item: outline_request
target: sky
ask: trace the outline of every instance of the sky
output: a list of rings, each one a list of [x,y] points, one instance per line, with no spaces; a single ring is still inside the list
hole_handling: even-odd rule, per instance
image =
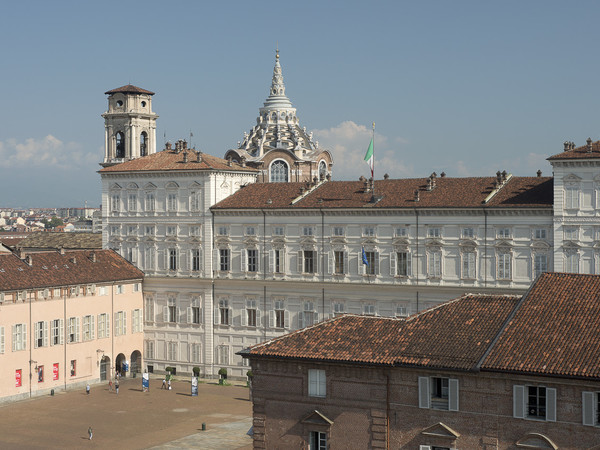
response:
[[[100,115],[107,110],[107,91],[130,83],[154,92],[153,109],[157,114],[157,150],[163,149],[163,140],[191,139],[193,147],[222,158],[256,122],[258,111],[268,95],[278,45],[287,95],[297,109],[300,124],[313,132],[320,147],[329,149],[334,157],[333,179],[351,181],[370,174],[364,159],[375,121],[375,178],[425,177],[434,171],[452,176],[493,176],[498,169],[520,176],[534,176],[539,168],[548,176],[552,169],[546,158],[562,151],[564,140],[583,146],[587,138],[600,139],[600,96],[597,19],[600,15],[600,2],[594,1],[384,1],[170,1],[33,1],[3,2],[0,17],[0,104],[0,207],[18,208],[100,206],[100,167],[104,151],[104,121]]]

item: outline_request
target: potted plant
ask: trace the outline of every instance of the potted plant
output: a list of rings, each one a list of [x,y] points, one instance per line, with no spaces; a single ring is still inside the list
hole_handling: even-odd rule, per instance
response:
[[[220,385],[224,385],[227,378],[227,369],[225,368],[220,368],[218,372],[220,378],[219,379],[219,383]]]

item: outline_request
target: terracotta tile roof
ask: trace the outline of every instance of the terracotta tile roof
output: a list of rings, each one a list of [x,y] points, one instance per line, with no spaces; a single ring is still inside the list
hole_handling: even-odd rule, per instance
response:
[[[558,273],[547,273],[541,275],[523,298],[515,296],[467,295],[403,320],[362,316],[342,316],[251,347],[241,352],[245,357],[309,360],[361,364],[408,366],[441,369],[514,372],[538,375],[600,379],[600,276]]]
[[[138,87],[130,84],[124,86],[107,91],[105,94],[108,95],[116,93],[127,93],[142,94],[155,95],[155,93]]]
[[[432,308],[406,320],[363,316],[346,315],[262,344],[255,345],[249,349],[251,355],[266,357],[293,358],[359,363],[453,368],[468,370],[476,365],[497,333],[504,318],[514,307],[519,297],[512,296],[466,296],[440,307]]]
[[[509,323],[483,365],[481,369],[511,371],[568,376],[600,378],[600,296],[600,276],[562,273],[547,273],[540,276],[528,293],[525,300]]]
[[[19,242],[16,247],[22,249],[57,249],[61,248],[68,249],[102,249],[102,237],[101,233],[83,233],[75,232],[71,233],[49,232],[33,232],[24,239]]]
[[[64,252],[63,256],[57,251],[33,252],[24,254],[31,256],[31,265],[24,259],[20,259],[15,253],[0,254],[0,291],[9,291],[25,289],[38,289],[48,287],[123,281],[142,279],[145,274],[112,250],[76,250]],[[96,257],[95,263],[90,256],[93,252]]]
[[[592,150],[590,152],[587,145],[582,146],[575,148],[571,150],[564,151],[560,153],[547,158],[548,161],[557,160],[580,159],[596,159],[600,158],[600,141],[596,141],[591,143]]]
[[[229,171],[258,172],[258,170],[250,167],[243,167],[239,164],[234,163],[230,166],[226,160],[205,153],[201,153],[201,162],[197,162],[197,151],[188,148],[187,155],[187,162],[184,162],[184,151],[178,152],[171,150],[165,150],[147,156],[134,159],[126,162],[101,169],[98,173],[139,171],[143,172],[170,171],[222,170],[220,171]]]
[[[495,177],[459,178],[437,177],[435,189],[427,190],[427,178],[375,180],[376,195],[384,197],[376,204],[370,203],[372,192],[365,192],[364,183],[359,181],[333,181],[325,182],[315,188],[302,199],[292,205],[292,201],[301,195],[301,188],[306,188],[306,183],[269,183],[251,184],[213,206],[213,210],[260,208],[267,209],[292,208],[428,208],[519,207],[544,207],[551,208],[553,203],[553,179],[549,177],[511,177],[486,204],[484,202],[494,188]],[[415,201],[414,191],[419,189],[419,202]]]

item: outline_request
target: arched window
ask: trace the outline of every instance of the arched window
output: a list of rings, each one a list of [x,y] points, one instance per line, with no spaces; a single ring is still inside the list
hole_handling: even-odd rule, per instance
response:
[[[319,178],[320,180],[324,180],[327,174],[327,165],[325,161],[320,161],[319,166]]]
[[[276,160],[278,161],[273,162],[271,166],[270,173],[270,182],[289,182],[288,175],[288,166],[286,162],[281,160]]]
[[[116,158],[124,158],[125,156],[125,143],[124,134],[121,132],[117,132],[116,137]]]
[[[146,156],[147,154],[147,134],[146,132],[142,132],[140,136],[140,156]]]

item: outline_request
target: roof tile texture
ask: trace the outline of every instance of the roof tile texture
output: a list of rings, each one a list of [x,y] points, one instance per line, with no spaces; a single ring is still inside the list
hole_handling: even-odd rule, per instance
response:
[[[523,298],[513,296],[467,295],[403,320],[361,316],[343,316],[249,348],[246,352],[255,357],[303,359],[347,363],[397,365],[441,369],[501,371],[538,375],[600,379],[600,276],[558,273],[547,273],[541,275]]]
[[[233,163],[229,166],[228,161],[205,153],[201,153],[201,162],[197,162],[197,151],[188,148],[187,152],[182,151],[178,152],[170,150],[165,150],[143,157],[134,159],[126,162],[101,169],[98,173],[103,173],[141,171],[145,172],[168,171],[186,171],[209,170],[256,172],[259,170],[248,167],[243,167],[239,164]],[[187,162],[184,162],[184,153],[187,153]]]
[[[124,86],[107,91],[105,94],[108,95],[116,93],[128,93],[141,94],[154,95],[155,93],[148,90],[146,90],[130,84]]]
[[[6,254],[0,254],[0,291],[9,291],[25,289],[36,289],[57,286],[62,286],[142,279],[145,274],[112,250],[78,250],[76,251],[65,251],[62,256],[59,251],[34,252],[25,254],[31,256],[31,266],[23,259],[12,253]],[[91,255],[94,252],[97,261],[92,261]]]
[[[560,153],[547,158],[549,161],[556,160],[579,159],[596,159],[600,158],[600,141],[595,141],[597,142],[592,142],[592,147],[590,151],[587,145],[582,146],[576,148],[572,150],[564,151]]]
[[[413,179],[375,180],[375,194],[383,197],[378,203],[371,203],[372,192],[365,192],[365,183],[358,181],[333,181],[325,182],[315,188],[302,199],[292,205],[292,201],[301,195],[301,189],[307,187],[306,183],[273,183],[251,184],[213,206],[213,210],[260,208],[267,209],[288,208],[431,208],[516,207],[552,207],[553,195],[553,182],[551,177],[512,177],[497,192],[488,203],[483,203],[494,188],[495,177],[460,178],[438,177],[434,189],[427,191],[427,178]],[[419,189],[419,201],[415,201],[414,191]]]

